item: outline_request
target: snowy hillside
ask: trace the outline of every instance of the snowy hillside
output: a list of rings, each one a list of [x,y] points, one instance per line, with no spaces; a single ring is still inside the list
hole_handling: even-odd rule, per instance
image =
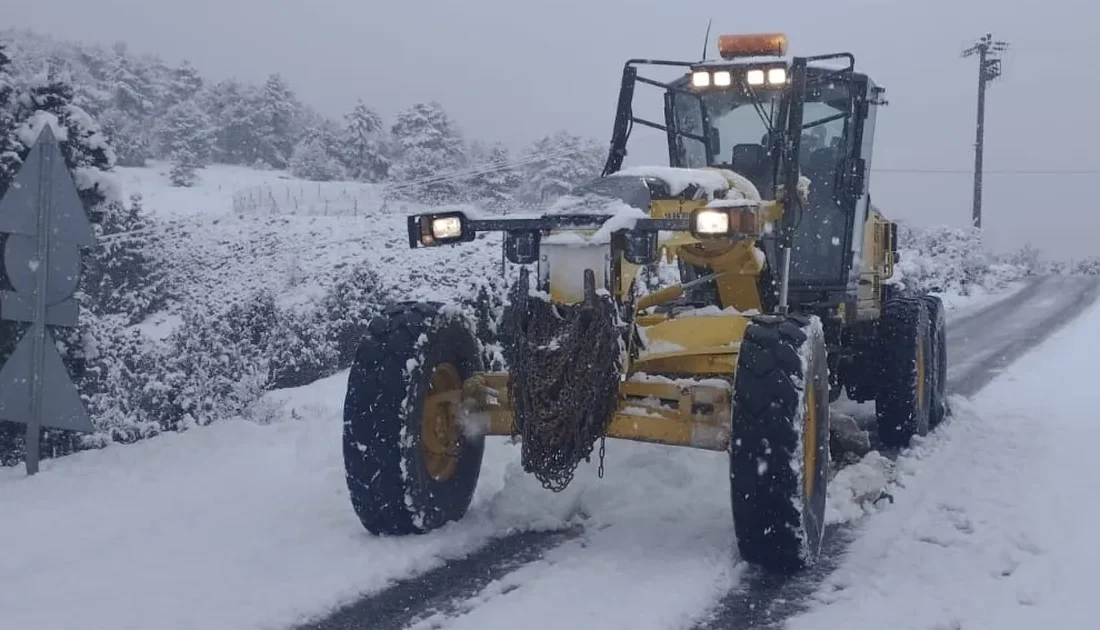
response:
[[[423,210],[425,206],[385,201],[376,186],[353,182],[313,182],[290,177],[283,171],[259,171],[233,166],[211,166],[201,171],[201,183],[191,188],[171,187],[166,163],[153,163],[150,168],[118,168],[123,187],[128,194],[140,193],[160,232],[171,271],[170,285],[177,287],[178,299],[169,312],[198,303],[220,308],[260,291],[272,291],[282,306],[305,306],[322,298],[333,285],[356,267],[367,266],[399,299],[455,299],[461,280],[483,276],[494,267],[499,275],[499,256],[486,247],[446,248],[409,252],[405,215]]]
[[[170,164],[152,161],[148,167],[116,167],[123,195],[139,195],[149,220],[141,237],[153,244],[148,254],[161,264],[163,293],[162,306],[132,327],[112,317],[89,323],[94,355],[89,377],[82,381],[99,434],[81,439],[83,447],[132,440],[249,413],[263,390],[304,385],[346,367],[369,319],[391,300],[420,299],[473,302],[486,281],[500,277],[500,235],[490,235],[463,247],[409,251],[405,216],[429,207],[400,201],[386,201],[378,185],[355,182],[314,182],[291,177],[287,172],[218,164],[200,170],[194,187],[172,186]],[[921,290],[944,289],[947,302],[956,308],[1000,290],[1024,272],[1011,266],[994,267],[974,234],[951,230],[936,234],[936,248],[925,247],[925,232],[907,231],[912,247],[904,251],[898,281]],[[0,451],[0,460],[18,462],[18,451]],[[223,355],[209,355],[209,347],[221,347]]]

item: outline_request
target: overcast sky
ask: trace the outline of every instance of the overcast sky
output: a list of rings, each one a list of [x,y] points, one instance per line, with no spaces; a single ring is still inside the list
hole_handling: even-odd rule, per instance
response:
[[[872,195],[885,213],[922,224],[967,225],[970,217],[977,60],[960,58],[960,51],[987,31],[1011,42],[1003,77],[991,86],[988,103],[986,169],[1100,169],[1095,53],[1091,44],[1100,6],[1089,0],[769,0],[765,2],[618,0],[120,0],[4,0],[3,21],[60,37],[103,43],[125,40],[133,51],[158,53],[171,63],[187,58],[213,79],[235,76],[258,81],[273,71],[282,73],[305,101],[329,114],[340,115],[360,97],[390,120],[397,111],[421,100],[438,99],[469,136],[519,146],[559,128],[608,140],[623,60],[632,57],[697,59],[708,19],[714,17],[714,32],[785,31],[794,55],[849,51],[857,56],[857,66],[886,87],[890,106],[880,113],[874,167],[896,169],[958,168],[958,174],[873,173]],[[1099,254],[1094,175],[1011,175],[988,173],[986,179],[984,223],[992,246],[999,249],[1030,242],[1059,257]]]

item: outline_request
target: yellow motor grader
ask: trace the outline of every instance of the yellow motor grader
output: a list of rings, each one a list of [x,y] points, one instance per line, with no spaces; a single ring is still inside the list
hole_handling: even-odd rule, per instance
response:
[[[551,490],[562,490],[599,443],[600,475],[606,437],[728,452],[733,525],[741,558],[771,570],[793,573],[813,562],[821,547],[830,459],[830,403],[842,395],[876,404],[879,437],[886,446],[903,446],[944,418],[945,345],[943,307],[936,297],[900,295],[888,282],[897,261],[896,227],[871,205],[868,184],[875,118],[884,90],[855,69],[851,53],[788,58],[783,34],[721,35],[718,59],[696,62],[631,59],[624,68],[609,157],[603,175],[536,217],[480,218],[454,211],[408,217],[410,248],[468,243],[484,232],[503,232],[504,256],[519,270],[493,327],[503,347],[506,370],[487,372],[474,324],[462,309],[434,303],[394,304],[371,323],[350,372],[345,404],[344,459],[351,501],[364,526],[376,535],[424,533],[465,515],[477,483],[486,435],[520,436],[522,466]],[[667,133],[669,166],[622,168],[628,139],[635,124]],[[633,114],[637,87],[658,88],[664,99],[664,121],[647,120]],[[678,267],[680,283],[646,292],[639,278],[663,259]],[[644,77],[639,69],[657,67],[676,74],[672,81]]]

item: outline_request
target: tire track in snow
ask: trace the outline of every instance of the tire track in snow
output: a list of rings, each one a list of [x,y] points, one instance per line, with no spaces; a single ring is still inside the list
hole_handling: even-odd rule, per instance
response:
[[[319,620],[298,626],[296,630],[397,630],[435,612],[448,613],[453,607],[453,602],[472,596],[494,581],[523,566],[541,559],[546,551],[580,535],[580,527],[566,530],[517,532],[495,540],[464,558],[450,561],[438,568],[421,575],[403,580],[381,592],[363,598]]]
[[[1100,293],[1100,280],[1091,277],[1049,276],[1036,279],[1008,299],[997,302],[982,310],[948,322],[948,393],[972,397],[1009,365],[1031,350],[1094,303]],[[842,524],[827,528],[819,561],[805,572],[785,580],[753,568],[746,569],[740,582],[722,600],[705,620],[692,630],[714,630],[736,628],[780,629],[786,619],[803,611],[807,601],[822,583],[839,565],[845,551],[858,534],[856,524]],[[883,451],[884,456],[896,459],[898,450]]]
[[[361,599],[321,620],[300,626],[298,630],[394,630],[431,619],[447,623],[476,609],[478,595],[492,590],[492,585],[509,575],[530,567],[533,581],[541,580],[545,571],[536,571],[533,565],[564,544],[580,538],[581,528],[554,532],[521,532],[501,537],[463,559],[451,561],[437,569],[402,581],[384,591]],[[1070,277],[1037,278],[1008,298],[948,321],[950,392],[970,397],[996,376],[998,372],[1078,314],[1096,299],[1100,282],[1092,278]],[[836,568],[857,532],[848,524],[827,527],[822,555],[817,565],[787,581],[739,563],[727,575],[737,576],[736,584],[694,630],[716,630],[720,628],[778,628],[786,618],[801,611],[823,580]],[[491,599],[511,595],[514,585]],[[624,602],[608,602],[609,607],[628,605]],[[897,452],[883,454],[896,458]]]

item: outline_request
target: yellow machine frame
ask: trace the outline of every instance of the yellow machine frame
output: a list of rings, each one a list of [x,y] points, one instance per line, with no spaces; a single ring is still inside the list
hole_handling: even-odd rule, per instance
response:
[[[758,279],[763,267],[753,238],[717,243],[700,241],[687,232],[677,232],[661,243],[666,253],[721,275],[714,280],[722,303],[733,306],[722,312],[681,316],[643,312],[683,295],[680,284],[668,287],[638,300],[636,322],[647,347],[627,354],[633,358],[623,371],[628,376],[619,386],[619,405],[608,425],[606,435],[611,438],[720,451],[728,449],[732,408],[732,383],[737,364],[739,346],[752,314],[762,311]],[[477,373],[464,383],[461,391],[447,396],[465,412],[487,418],[487,435],[512,436],[515,428],[506,372]],[[890,254],[891,223],[873,208],[865,224],[861,291],[853,317],[861,320],[877,317],[880,307],[880,281],[892,275],[894,262]],[[684,216],[707,205],[707,200],[653,200],[649,214],[653,218]],[[615,298],[624,298],[640,268],[620,258],[619,275],[610,282]],[[778,221],[782,212],[782,199],[762,203],[758,211],[762,225]],[[559,293],[551,284],[551,295]]]

